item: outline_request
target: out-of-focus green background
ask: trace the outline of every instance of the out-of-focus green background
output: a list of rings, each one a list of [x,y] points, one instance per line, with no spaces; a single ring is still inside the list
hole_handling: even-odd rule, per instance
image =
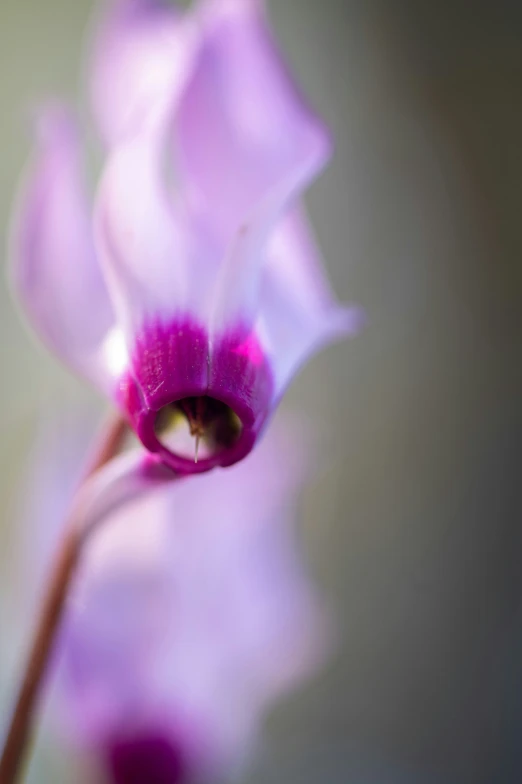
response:
[[[492,3],[439,0],[274,0],[270,5],[275,29],[305,89],[333,129],[338,149],[332,166],[310,190],[309,205],[338,297],[362,303],[368,312],[368,327],[357,340],[331,348],[309,364],[293,387],[284,406],[306,412],[321,435],[326,457],[303,502],[303,525],[312,567],[338,615],[341,647],[328,670],[272,714],[250,783],[299,784],[518,784],[522,779],[522,574],[521,455],[522,57],[522,4],[502,0]],[[94,3],[89,0],[1,0],[0,15],[0,241],[4,247],[15,182],[29,151],[28,107],[49,93],[78,97],[82,37]],[[0,532],[2,585],[16,586],[23,578],[12,567],[14,495],[38,416],[71,400],[85,403],[96,398],[29,339],[10,300],[3,276],[0,280]],[[34,783],[61,780],[45,747],[31,768]],[[0,644],[4,655],[13,643],[12,617],[0,616]]]

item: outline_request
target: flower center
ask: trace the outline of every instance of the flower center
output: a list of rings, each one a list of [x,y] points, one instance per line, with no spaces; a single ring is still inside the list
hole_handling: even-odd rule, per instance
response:
[[[171,452],[195,461],[207,459],[233,446],[239,439],[242,428],[241,422],[233,410],[225,404],[214,398],[205,396],[183,398],[160,409],[155,419],[155,433],[161,444]]]

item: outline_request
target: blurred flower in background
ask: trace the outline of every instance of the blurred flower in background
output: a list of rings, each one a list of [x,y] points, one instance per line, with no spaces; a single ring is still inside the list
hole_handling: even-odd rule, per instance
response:
[[[93,108],[108,155],[96,198],[95,221],[91,219],[81,175],[81,146],[73,118],[64,107],[50,107],[40,116],[36,154],[19,203],[13,243],[13,273],[17,293],[34,327],[58,355],[109,395],[122,408],[144,445],[181,473],[234,464],[248,453],[298,367],[314,351],[334,339],[357,330],[362,317],[358,309],[339,307],[332,296],[300,200],[301,192],[323,167],[331,147],[326,129],[299,95],[271,38],[259,0],[207,0],[196,4],[186,15],[153,0],[122,0],[106,4],[93,46],[89,69]]]
[[[229,471],[170,480],[111,512],[88,540],[67,611],[57,653],[58,687],[54,694],[50,715],[62,744],[93,760],[98,775],[118,784],[171,784],[199,779],[213,781],[244,765],[254,751],[262,718],[273,703],[317,668],[329,648],[330,626],[300,557],[296,521],[296,497],[306,475],[304,445],[295,430],[279,422],[253,454]],[[57,513],[66,506],[80,450],[74,443],[76,428],[69,416],[69,427],[45,428],[32,475],[26,527],[25,560],[33,576],[40,571],[57,533]],[[101,473],[142,481],[137,471],[143,452],[134,451],[113,460]],[[106,498],[112,496],[111,481],[96,480]],[[92,497],[86,506],[100,506],[100,497]]]

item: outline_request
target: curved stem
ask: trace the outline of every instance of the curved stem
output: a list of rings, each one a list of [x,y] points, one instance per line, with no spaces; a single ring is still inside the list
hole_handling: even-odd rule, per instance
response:
[[[76,569],[84,538],[75,523],[78,512],[78,505],[73,503],[73,508],[65,527],[64,534],[51,571],[50,578],[39,615],[23,677],[14,708],[0,763],[0,784],[14,784],[20,771],[26,747],[30,737],[33,720],[46,669],[63,613],[71,581]],[[84,482],[111,459],[120,449],[127,427],[126,423],[119,415],[113,414],[102,429],[101,437],[93,452],[84,476]]]

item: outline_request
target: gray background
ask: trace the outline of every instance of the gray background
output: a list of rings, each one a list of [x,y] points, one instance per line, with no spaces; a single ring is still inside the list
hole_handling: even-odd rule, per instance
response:
[[[305,784],[474,784],[522,782],[522,527],[519,483],[522,379],[520,370],[522,217],[522,5],[507,0],[485,3],[397,0],[274,0],[271,4],[274,27],[308,94],[333,127],[338,149],[332,166],[311,189],[309,204],[338,297],[362,303],[370,316],[366,332],[354,341],[331,348],[308,365],[291,389],[285,407],[304,411],[321,434],[326,456],[302,503],[305,539],[313,569],[338,615],[343,644],[326,672],[269,717],[264,747],[250,781]],[[88,0],[1,0],[0,19],[0,243],[5,237],[13,190],[30,146],[25,121],[30,102],[51,92],[77,97],[82,36],[93,4]],[[28,339],[0,277],[0,539],[5,573],[13,590],[21,578],[10,566],[14,491],[41,408],[57,409],[66,399],[85,402],[95,398]],[[33,765],[34,782],[61,780],[44,749]],[[10,627],[2,620],[1,648],[10,648]]]

